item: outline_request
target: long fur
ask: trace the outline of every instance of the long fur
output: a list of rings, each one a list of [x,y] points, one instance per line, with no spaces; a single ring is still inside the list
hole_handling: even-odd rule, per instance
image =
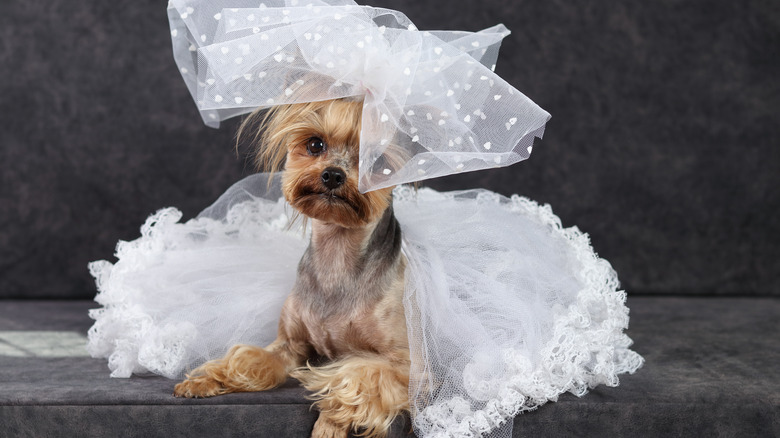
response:
[[[392,187],[361,194],[358,189],[358,166],[362,102],[350,98],[330,101],[280,106],[266,112],[255,112],[246,119],[239,131],[239,139],[248,135],[262,143],[256,161],[267,170],[275,171],[283,167],[282,190],[289,203],[300,213],[311,220],[312,239],[299,264],[295,287],[285,302],[280,318],[277,339],[267,347],[234,346],[224,358],[208,362],[194,370],[174,390],[174,395],[186,397],[206,397],[233,392],[266,390],[280,385],[289,376],[296,377],[310,392],[320,413],[311,437],[346,437],[351,430],[370,437],[385,437],[394,418],[408,409],[409,352],[403,304],[405,259],[401,252],[401,230],[392,210]],[[334,168],[344,172],[345,180],[338,187],[327,187],[323,179],[323,171]],[[327,146],[325,152],[314,154],[306,148],[313,138],[321,139]]]

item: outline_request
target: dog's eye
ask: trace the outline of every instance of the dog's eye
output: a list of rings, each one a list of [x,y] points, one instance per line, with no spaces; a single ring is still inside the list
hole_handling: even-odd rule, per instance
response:
[[[321,154],[326,151],[326,146],[325,142],[321,139],[317,137],[313,137],[308,140],[307,145],[307,150],[310,155],[316,156]]]

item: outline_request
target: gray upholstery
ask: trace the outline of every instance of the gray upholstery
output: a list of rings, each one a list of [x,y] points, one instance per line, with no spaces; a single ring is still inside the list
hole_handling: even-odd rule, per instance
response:
[[[771,299],[636,297],[628,299],[633,314],[629,333],[648,362],[637,374],[623,376],[618,388],[599,387],[580,399],[567,393],[556,402],[515,418],[515,436],[776,436],[780,431],[780,301]],[[199,400],[179,399],[172,396],[174,381],[156,376],[110,379],[105,361],[86,357],[12,357],[0,355],[0,422],[11,436],[70,436],[79,431],[81,436],[185,436],[202,437],[224,436],[307,437],[317,416],[293,379],[281,388],[266,392],[234,394]],[[0,309],[0,339],[7,330],[75,331],[84,335],[91,323],[85,311],[95,305],[87,301],[5,301]],[[395,436],[405,435],[410,425],[403,418],[394,427]]]

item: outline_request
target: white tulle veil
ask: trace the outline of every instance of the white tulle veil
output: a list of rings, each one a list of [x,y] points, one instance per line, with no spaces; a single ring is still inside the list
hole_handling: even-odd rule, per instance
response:
[[[217,126],[221,120],[275,105],[308,102],[355,96],[364,98],[360,151],[359,186],[362,192],[455,173],[510,165],[529,157],[535,137],[541,137],[550,115],[493,72],[501,40],[510,33],[502,24],[476,33],[459,31],[419,31],[404,14],[394,10],[359,6],[350,0],[219,0],[171,0],[168,9],[175,60],[207,126]]]

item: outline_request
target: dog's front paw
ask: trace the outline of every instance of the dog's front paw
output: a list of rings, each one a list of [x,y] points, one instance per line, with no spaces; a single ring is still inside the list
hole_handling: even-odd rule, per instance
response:
[[[192,377],[178,384],[174,388],[174,396],[178,397],[195,398],[210,397],[227,393],[228,391],[218,382],[212,378],[207,376],[198,376],[196,377]]]
[[[346,428],[337,424],[321,414],[320,415],[314,426],[311,436],[311,438],[347,438],[348,434],[348,428]]]

